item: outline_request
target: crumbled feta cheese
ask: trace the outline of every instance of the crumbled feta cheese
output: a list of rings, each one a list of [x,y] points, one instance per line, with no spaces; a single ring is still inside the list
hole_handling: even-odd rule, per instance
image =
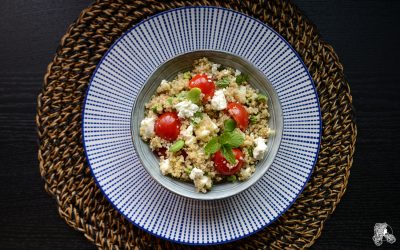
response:
[[[186,128],[186,129],[181,131],[182,138],[185,140],[185,144],[187,145],[191,145],[195,143],[196,142],[196,138],[193,135],[193,126],[191,125]]]
[[[218,64],[212,64],[212,69],[211,70],[212,74],[216,74],[218,70],[218,68],[222,65]]]
[[[197,191],[206,193],[208,188],[209,189],[210,189],[212,185],[212,181],[210,177],[204,175],[204,173],[201,169],[195,168],[193,168],[189,176],[194,182],[195,188],[196,186]]]
[[[253,171],[252,171],[251,167],[246,167],[248,168],[242,168],[240,171],[240,178],[241,180],[245,180],[249,178],[250,178],[251,175]]]
[[[195,167],[195,168],[192,169],[190,174],[189,177],[190,179],[195,180],[197,178],[199,178],[203,176],[204,174],[203,170],[199,169]]]
[[[199,178],[194,181],[195,186],[199,191],[206,192],[206,188],[207,189],[211,188],[212,184],[211,178],[203,175],[203,176]]]
[[[171,88],[171,87],[167,80],[162,80],[159,87],[158,86],[157,91],[158,93],[170,90]]]
[[[255,141],[256,146],[253,150],[253,157],[257,160],[261,160],[264,156],[267,150],[267,145],[265,143],[266,140],[260,137],[256,138]]]
[[[239,76],[241,74],[241,70],[240,72],[237,68],[235,71],[235,76]]]
[[[148,139],[154,136],[154,131],[155,117],[148,117],[144,119],[141,122],[140,132],[142,136],[144,139]]]
[[[221,90],[217,90],[214,95],[212,99],[211,100],[211,105],[214,110],[224,110],[227,106],[227,102],[225,98],[224,92],[221,88]]]
[[[178,112],[178,117],[181,118],[189,118],[193,116],[199,109],[199,106],[198,106],[190,101],[183,101],[178,103],[174,106],[175,108]]]
[[[169,173],[171,165],[170,167],[169,160],[170,159],[162,159],[160,162],[160,169],[162,174],[165,175]]]

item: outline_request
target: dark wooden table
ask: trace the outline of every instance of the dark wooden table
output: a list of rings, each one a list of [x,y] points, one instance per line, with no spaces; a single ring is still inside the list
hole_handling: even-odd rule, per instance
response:
[[[335,212],[325,225],[322,235],[313,247],[315,249],[377,249],[372,241],[373,227],[376,222],[386,222],[391,225],[398,240],[394,245],[384,244],[380,249],[400,248],[400,142],[400,15],[400,1],[333,1],[297,0],[294,1],[317,26],[325,40],[332,44],[345,67],[345,73],[350,84],[357,113],[358,136],[355,158],[347,191]],[[46,194],[39,173],[37,154],[37,139],[34,120],[36,109],[36,99],[42,85],[42,80],[48,64],[52,59],[61,38],[68,26],[91,1],[85,0],[53,1],[1,0],[0,5],[0,193],[0,249],[94,249],[93,245],[86,240],[81,233],[75,231],[67,226],[58,215],[55,201]]]

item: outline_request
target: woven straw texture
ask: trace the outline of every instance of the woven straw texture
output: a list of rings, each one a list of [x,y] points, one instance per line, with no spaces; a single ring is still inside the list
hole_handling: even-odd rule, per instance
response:
[[[282,35],[298,52],[307,66],[315,82],[319,96],[323,121],[323,133],[318,161],[311,177],[303,192],[290,209],[274,223],[254,235],[235,242],[217,246],[214,248],[257,249],[303,249],[311,246],[320,235],[325,221],[333,211],[345,192],[352,163],[356,133],[349,86],[343,76],[343,69],[332,47],[321,40],[315,28],[300,12],[293,4],[277,1],[230,1],[206,0],[191,2],[178,0],[172,1],[98,1],[83,11],[77,20],[72,24],[63,38],[53,61],[49,64],[42,91],[39,95],[36,120],[40,142],[38,155],[41,175],[45,182],[45,190],[56,199],[59,213],[69,226],[81,232],[100,249],[145,249],[149,248],[168,249],[180,247],[189,249],[189,246],[178,245],[152,236],[132,225],[110,205],[96,185],[85,159],[82,145],[81,122],[82,105],[89,80],[97,64],[106,51],[121,34],[144,18],[169,9],[191,5],[211,5],[229,8],[246,13],[266,23]]]

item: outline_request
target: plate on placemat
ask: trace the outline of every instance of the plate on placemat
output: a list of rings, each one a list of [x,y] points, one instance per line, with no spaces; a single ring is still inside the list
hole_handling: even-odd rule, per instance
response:
[[[217,244],[239,239],[256,232],[271,223],[287,210],[301,192],[311,174],[318,155],[322,127],[318,97],[312,80],[300,57],[280,35],[260,21],[236,11],[214,7],[187,7],[164,12],[149,18],[134,26],[116,41],[99,63],[92,77],[84,103],[82,129],[86,156],[93,175],[98,185],[111,204],[131,222],[146,231],[162,238],[185,244]],[[239,194],[225,199],[211,200],[192,199],[178,195],[166,189],[154,180],[143,167],[134,146],[131,133],[132,108],[141,88],[156,69],[170,59],[189,52],[208,50],[222,51],[245,59],[265,75],[278,95],[283,117],[282,136],[278,151],[267,171],[255,184]]]

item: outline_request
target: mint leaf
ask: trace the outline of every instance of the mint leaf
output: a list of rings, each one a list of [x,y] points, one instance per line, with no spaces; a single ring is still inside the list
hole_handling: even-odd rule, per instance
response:
[[[236,76],[236,83],[240,84],[239,85],[245,82],[248,82],[249,80],[249,76],[245,74],[241,73],[240,75]]]
[[[186,98],[192,102],[196,104],[197,104],[200,102],[201,96],[200,98],[201,93],[201,89],[199,88],[192,88],[187,94]]]
[[[239,132],[237,131],[234,131],[230,132],[224,132],[220,137],[220,143],[223,145],[229,145],[229,146],[234,148],[238,147],[243,143],[244,139],[243,135]]]
[[[224,121],[224,131],[231,132],[236,128],[236,122],[232,119],[228,119]]]
[[[227,146],[226,144],[221,146],[221,152],[224,157],[229,163],[234,164],[236,163],[236,160],[232,150],[232,147],[228,145]]]
[[[184,140],[180,140],[176,141],[173,145],[170,146],[169,151],[172,152],[177,152],[182,149],[185,143]]]
[[[207,155],[208,154],[213,154],[217,152],[220,148],[221,146],[219,142],[218,141],[218,137],[215,137],[211,139],[207,144],[204,149]]]
[[[217,87],[221,88],[225,88],[225,87],[229,86],[230,80],[226,77],[225,77],[221,79],[216,82]]]

